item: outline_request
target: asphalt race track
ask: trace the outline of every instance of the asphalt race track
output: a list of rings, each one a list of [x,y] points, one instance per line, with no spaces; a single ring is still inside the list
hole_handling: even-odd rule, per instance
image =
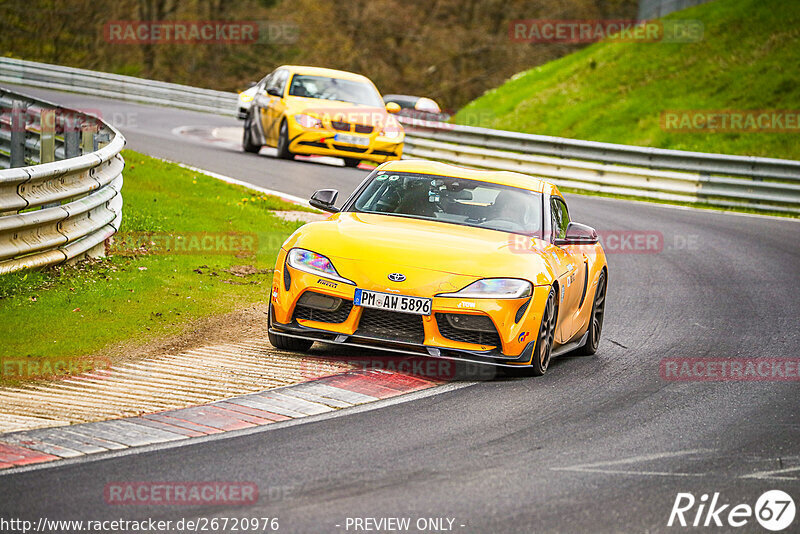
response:
[[[618,236],[635,232],[663,236],[657,249],[609,252],[610,276],[606,320],[599,352],[595,357],[566,357],[555,360],[544,378],[505,377],[402,403],[279,428],[184,446],[40,469],[0,477],[0,511],[4,517],[72,519],[231,517],[279,517],[281,532],[346,532],[347,518],[410,517],[413,526],[418,518],[452,518],[455,532],[662,532],[691,530],[666,526],[678,492],[719,495],[719,503],[753,505],[765,490],[782,489],[800,501],[800,381],[669,381],[660,376],[662,358],[797,357],[800,308],[800,222],[588,197],[568,196],[572,219]],[[235,119],[21,87],[22,91],[83,109],[98,109],[124,132],[131,149],[203,168],[305,198],[318,188],[337,187],[345,197],[367,173],[323,163],[278,161],[264,152],[259,156],[242,153],[231,146],[173,132],[178,127],[212,128],[239,125]],[[255,506],[108,506],[103,499],[104,485],[116,481],[254,481],[262,496]],[[764,532],[754,518],[736,532]],[[112,120],[115,112],[129,123]],[[710,531],[731,531],[728,525]]]

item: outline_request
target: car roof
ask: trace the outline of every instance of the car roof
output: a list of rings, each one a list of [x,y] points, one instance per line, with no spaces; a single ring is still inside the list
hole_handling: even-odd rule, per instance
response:
[[[370,81],[366,76],[346,71],[318,67],[294,65],[284,65],[278,68],[280,68],[289,70],[292,74],[298,74],[322,76],[341,79],[345,79],[357,81]]]
[[[384,171],[392,171],[405,172],[470,179],[525,189],[545,193],[561,195],[556,186],[542,179],[519,173],[506,171],[477,170],[449,164],[424,160],[398,160],[385,163],[377,168]]]

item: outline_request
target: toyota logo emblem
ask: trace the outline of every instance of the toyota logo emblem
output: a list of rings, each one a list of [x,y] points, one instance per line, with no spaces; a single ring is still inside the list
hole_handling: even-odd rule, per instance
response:
[[[406,276],[400,273],[391,273],[387,276],[389,280],[395,282],[402,282],[406,280]]]

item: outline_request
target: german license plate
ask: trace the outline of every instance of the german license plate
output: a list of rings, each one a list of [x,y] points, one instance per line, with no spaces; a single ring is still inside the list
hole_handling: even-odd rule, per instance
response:
[[[334,140],[338,142],[362,146],[369,146],[371,140],[367,137],[364,137],[345,134],[335,134]]]
[[[357,306],[367,307],[420,315],[431,315],[432,299],[378,292],[360,289],[355,289],[354,304]]]

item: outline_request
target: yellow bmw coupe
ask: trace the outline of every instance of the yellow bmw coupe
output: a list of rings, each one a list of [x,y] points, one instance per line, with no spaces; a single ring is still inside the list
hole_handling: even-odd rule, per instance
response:
[[[404,133],[402,126],[391,114],[401,110],[396,103],[384,104],[380,94],[372,82],[364,76],[348,72],[321,68],[296,66],[281,66],[257,84],[251,105],[245,117],[242,146],[245,152],[258,153],[262,146],[276,147],[278,158],[290,159],[297,155],[317,155],[336,156],[344,159],[345,165],[355,167],[362,159],[379,163],[400,159],[403,147]]]
[[[417,355],[527,368],[533,375],[544,375],[552,356],[574,350],[591,355],[597,350],[603,324],[608,266],[596,230],[570,220],[566,203],[555,185],[518,173],[470,170],[440,163],[407,160],[384,163],[375,169],[340,208],[335,208],[337,190],[317,190],[310,204],[334,214],[326,220],[304,225],[288,238],[278,255],[270,301],[269,340],[278,348],[306,352],[315,341],[339,345],[369,347]]]

